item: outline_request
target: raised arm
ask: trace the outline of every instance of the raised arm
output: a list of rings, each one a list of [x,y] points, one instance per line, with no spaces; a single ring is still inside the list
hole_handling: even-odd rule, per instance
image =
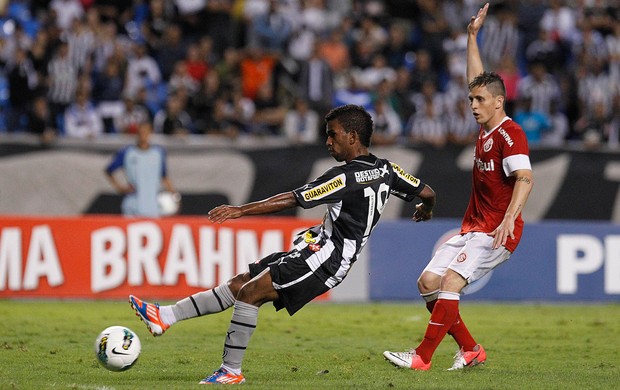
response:
[[[467,84],[471,83],[475,77],[484,72],[484,70],[477,42],[477,35],[486,17],[489,6],[487,2],[478,12],[476,16],[472,16],[469,24],[467,28]]]
[[[208,212],[208,217],[211,222],[217,223],[221,223],[229,219],[234,219],[249,215],[259,215],[268,214],[296,207],[298,204],[293,193],[291,192],[285,192],[263,200],[250,203],[239,206],[223,205],[217,207]]]

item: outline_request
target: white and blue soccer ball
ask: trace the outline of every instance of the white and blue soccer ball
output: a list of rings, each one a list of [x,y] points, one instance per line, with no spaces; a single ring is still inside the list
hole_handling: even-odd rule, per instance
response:
[[[162,216],[170,216],[175,215],[179,212],[181,201],[181,197],[179,193],[175,193],[163,191],[158,194],[157,199],[159,211]]]
[[[123,371],[129,369],[136,363],[141,351],[141,344],[139,338],[131,329],[121,326],[110,326],[102,331],[95,340],[95,352],[98,362],[107,369],[113,371]]]

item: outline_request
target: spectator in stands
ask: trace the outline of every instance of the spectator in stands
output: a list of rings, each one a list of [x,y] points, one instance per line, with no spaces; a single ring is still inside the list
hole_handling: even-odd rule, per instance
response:
[[[193,128],[192,119],[185,109],[185,102],[177,94],[171,94],[168,97],[164,108],[160,109],[155,116],[153,126],[156,133],[168,135],[183,136],[191,133]]]
[[[152,52],[161,73],[161,77],[165,80],[168,80],[174,71],[175,64],[179,61],[185,60],[186,54],[186,49],[183,40],[183,32],[180,26],[176,24],[171,24],[166,27],[160,46]]]
[[[386,58],[381,54],[375,54],[372,59],[370,66],[355,73],[356,82],[360,87],[371,91],[375,89],[381,82],[385,81],[389,83],[395,82],[396,78],[396,71],[387,65]]]
[[[80,19],[74,19],[71,24],[69,29],[65,31],[62,35],[68,43],[69,48],[69,52],[71,59],[81,72],[88,73],[92,71],[92,58],[96,48],[96,38],[94,33],[90,26],[84,21]]]
[[[285,49],[285,45],[292,33],[293,27],[290,21],[284,14],[281,9],[282,7],[277,0],[269,0],[269,6],[267,12],[259,14],[252,20],[248,29],[248,39],[247,44],[251,47],[260,47],[268,51],[279,53]]]
[[[40,141],[43,146],[47,146],[53,143],[57,136],[57,130],[48,106],[46,97],[39,95],[34,98],[28,112],[28,120],[27,127],[30,132],[38,136]]]
[[[601,104],[606,116],[611,113],[613,98],[618,89],[618,84],[614,84],[614,81],[607,70],[606,62],[603,58],[587,57],[584,61],[583,71],[578,80],[578,94],[582,117],[590,117],[599,116],[593,113],[601,107],[595,107]]]
[[[403,126],[400,117],[392,107],[389,102],[383,99],[379,99],[374,102],[374,108],[368,111],[373,120],[374,126],[374,130],[371,139],[372,145],[393,145],[397,143],[402,134]]]
[[[279,99],[272,83],[265,83],[260,88],[254,101],[256,110],[252,119],[250,131],[255,135],[280,135],[287,110],[287,108]]]
[[[93,82],[93,87],[92,98],[98,109],[104,122],[106,133],[112,133],[118,131],[114,126],[114,117],[118,116],[123,110],[123,105],[122,98],[124,87],[124,79],[119,65],[115,58],[110,57],[106,62],[105,67],[101,73],[95,74]]]
[[[277,62],[276,57],[268,53],[260,47],[248,47],[245,52],[240,62],[240,74],[243,91],[244,96],[254,100],[257,96],[258,90],[266,83],[273,81],[274,70]]]
[[[84,14],[84,8],[82,4],[79,0],[52,0],[49,4],[49,9],[55,12],[57,25],[63,32],[69,29],[74,19],[81,19]]]
[[[123,98],[121,109],[113,119],[114,127],[116,132],[122,134],[136,134],[139,126],[142,123],[151,121],[151,116],[147,108],[143,105],[136,101],[136,97],[127,93],[126,93]]]
[[[324,38],[319,37],[318,46],[319,57],[326,61],[334,74],[339,74],[344,71],[350,66],[351,62],[349,49],[344,39],[344,34],[341,28],[336,27],[329,33],[328,37]]]
[[[313,51],[311,58],[306,61],[302,62],[298,82],[298,95],[308,103],[311,109],[317,113],[321,117],[328,112],[333,102],[334,90],[334,75],[331,67],[320,55],[320,48],[317,42]]]
[[[102,134],[104,130],[103,120],[95,107],[90,101],[90,94],[88,90],[84,88],[80,88],[76,93],[75,102],[66,109],[64,117],[65,134],[67,137],[80,138],[95,138]]]
[[[544,63],[538,62],[532,62],[529,67],[530,73],[526,76],[520,79],[517,85],[517,92],[518,98],[528,97],[532,99],[532,110],[538,112],[548,115],[550,112],[550,106],[552,101],[556,101],[560,99],[560,92],[559,85],[554,77],[548,72]]]
[[[560,71],[565,64],[566,60],[562,52],[562,49],[558,41],[552,39],[552,34],[543,29],[541,29],[537,38],[526,47],[525,57],[528,63],[537,62],[544,63],[549,70],[553,73]]]
[[[411,60],[407,57],[413,57],[413,46],[410,41],[409,36],[409,31],[410,27],[404,22],[390,24],[388,31],[388,40],[382,50],[382,53],[386,60],[388,66],[395,70],[402,66],[404,66]]]
[[[300,144],[316,144],[319,138],[319,116],[316,111],[312,110],[306,100],[302,98],[296,98],[294,105],[286,113],[283,126],[283,133],[290,143],[295,145]]]
[[[477,138],[479,131],[479,126],[471,113],[468,101],[465,97],[454,101],[454,107],[448,113],[446,117],[447,133],[447,142],[456,145],[469,145],[474,143]]]
[[[437,71],[433,67],[431,54],[429,51],[421,49],[415,53],[414,66],[413,71],[412,69],[410,79],[411,81],[410,86],[412,90],[412,93],[420,92],[422,88],[422,84],[428,81],[435,85],[435,89],[439,89],[439,76]]]
[[[431,99],[425,102],[422,110],[416,112],[409,121],[406,128],[409,135],[409,142],[415,145],[430,145],[439,149],[444,147],[448,140],[447,126],[444,118],[441,113],[441,108],[436,106],[439,104]]]
[[[505,100],[505,110],[510,116],[514,111],[518,95],[518,86],[521,79],[521,75],[515,58],[504,56],[500,61],[499,67],[497,68],[496,73],[503,79],[506,91]],[[465,86],[465,83],[461,84]]]
[[[421,36],[419,42],[420,48],[425,50],[429,53],[433,69],[442,72],[446,67],[446,63],[443,48],[443,43],[445,39],[449,37],[450,33],[449,25],[444,15],[441,3],[433,0],[418,0],[417,4],[420,9],[416,24],[420,27]]]
[[[35,92],[39,82],[37,74],[32,63],[28,57],[26,50],[18,47],[16,51],[12,62],[7,65],[8,71],[7,77],[9,85],[9,101],[10,105],[8,119],[7,123],[9,131],[14,132],[25,130],[27,110],[33,95]]]
[[[612,116],[608,114],[606,104],[602,101],[599,100],[593,104],[592,110],[585,113],[575,124],[575,130],[577,134],[579,134],[584,145],[588,149],[595,149],[600,147],[609,141],[609,136],[612,132]]]
[[[220,82],[220,77],[216,71],[211,71],[202,78],[200,86],[197,92],[190,97],[188,104],[188,112],[193,119],[197,133],[206,133],[208,127],[207,125],[211,122],[211,118],[214,114],[214,110],[216,102],[219,99],[225,100],[224,98],[225,94]]]
[[[137,42],[134,46],[134,57],[129,60],[126,75],[126,81],[125,83],[126,91],[131,94],[136,94],[140,88],[145,88],[149,90],[157,87],[162,80],[162,74],[158,65],[154,58],[148,55],[146,45]]]
[[[415,113],[415,106],[411,98],[412,97],[411,86],[411,72],[405,67],[401,67],[396,70],[396,81],[395,81],[391,100],[395,110],[399,115],[403,124]]]
[[[238,136],[241,131],[239,125],[240,121],[234,117],[234,107],[223,98],[217,97],[213,103],[213,107],[209,116],[202,121],[200,131],[205,134],[219,136],[223,136],[234,140]]]
[[[47,81],[48,85],[48,89],[47,93],[49,101],[51,114],[57,124],[58,129],[64,133],[64,127],[63,122],[65,111],[74,100],[78,84],[79,68],[71,61],[67,42],[61,41],[58,45],[53,59],[49,62],[47,73],[48,77]]]
[[[545,133],[549,132],[552,128],[552,124],[550,116],[546,114],[535,110],[532,104],[532,98],[528,96],[524,96],[519,99],[513,120],[521,126],[527,137],[529,145],[535,145],[540,143]]]
[[[148,3],[149,6],[147,16],[145,21],[140,28],[142,35],[146,41],[148,47],[152,50],[156,50],[160,48],[162,44],[162,38],[166,29],[171,23],[174,17],[175,12],[173,3],[165,0],[150,0]]]
[[[551,130],[545,133],[540,143],[549,146],[563,146],[570,132],[568,116],[560,109],[560,104],[554,101],[551,105],[550,119],[551,119]]]
[[[519,43],[519,33],[517,23],[517,16],[511,5],[506,2],[501,2],[493,5],[494,10],[485,23],[485,27],[481,31],[481,48],[480,46],[481,55],[488,64],[489,69],[496,69],[500,61],[504,57],[508,57],[517,58]]]

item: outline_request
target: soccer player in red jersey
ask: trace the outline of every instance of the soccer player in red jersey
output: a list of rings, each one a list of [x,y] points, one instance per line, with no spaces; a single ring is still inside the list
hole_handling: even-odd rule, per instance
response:
[[[480,128],[475,150],[470,201],[463,219],[460,233],[446,242],[438,249],[418,280],[418,288],[431,314],[423,340],[416,348],[406,352],[384,352],[384,357],[397,366],[420,370],[430,370],[432,354],[447,333],[453,336],[459,347],[451,371],[474,366],[486,362],[486,352],[474,339],[468,330],[459,313],[460,294],[464,287],[477,280],[508,259],[519,243],[523,228],[521,214],[533,186],[533,181],[527,139],[521,127],[506,115],[504,106],[506,93],[503,81],[496,73],[484,71],[476,39],[489,7],[488,3],[471,19],[467,29],[467,76],[470,106]]]

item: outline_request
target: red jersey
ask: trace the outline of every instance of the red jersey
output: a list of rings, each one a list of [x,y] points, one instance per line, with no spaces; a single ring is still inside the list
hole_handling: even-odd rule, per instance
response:
[[[499,125],[488,132],[481,128],[476,142],[472,180],[472,190],[469,203],[462,223],[461,234],[469,232],[480,232],[489,233],[496,229],[502,221],[512,197],[515,180],[511,173],[520,169],[531,169],[527,139],[525,134],[520,126],[506,116]],[[515,220],[514,239],[508,238],[505,248],[512,252],[516,249],[522,234],[523,226],[523,221],[520,213]]]

